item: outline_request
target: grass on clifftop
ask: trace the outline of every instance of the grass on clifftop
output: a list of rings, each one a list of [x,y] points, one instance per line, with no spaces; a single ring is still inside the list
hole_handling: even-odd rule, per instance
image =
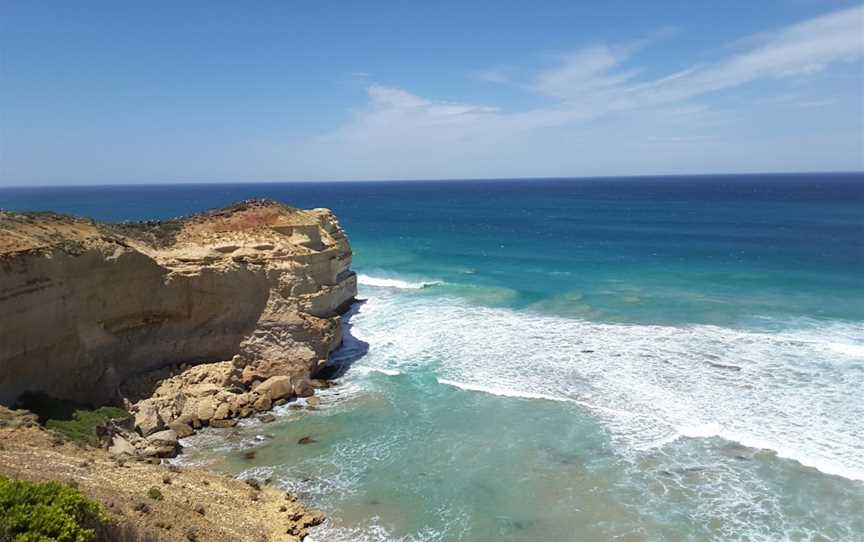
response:
[[[31,411],[39,417],[39,422],[46,428],[61,434],[73,441],[94,446],[100,445],[98,428],[103,427],[111,420],[124,420],[129,418],[130,414],[122,408],[104,406],[94,409],[71,401],[56,399],[43,394],[26,394],[19,400],[18,407]]]
[[[109,520],[100,505],[84,496],[75,489],[57,482],[32,482],[8,479],[0,476],[0,542],[90,542]]]

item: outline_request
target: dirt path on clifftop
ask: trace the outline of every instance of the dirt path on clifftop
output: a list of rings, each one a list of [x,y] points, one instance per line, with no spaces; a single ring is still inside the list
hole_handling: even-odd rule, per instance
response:
[[[76,485],[82,492],[99,501],[118,522],[132,524],[142,536],[137,540],[182,541],[300,541],[309,526],[320,523],[323,518],[320,513],[306,509],[285,492],[266,486],[256,488],[244,482],[196,469],[183,470],[141,462],[117,462],[104,451],[61,441],[52,434],[39,428],[0,428],[0,475],[27,480],[55,480]]]

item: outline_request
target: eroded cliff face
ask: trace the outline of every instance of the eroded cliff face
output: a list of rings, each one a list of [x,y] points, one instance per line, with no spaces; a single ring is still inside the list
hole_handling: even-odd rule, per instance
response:
[[[134,225],[111,225],[57,215],[0,213],[0,403],[10,404],[24,391],[37,391],[90,404],[117,401],[121,385],[135,375],[174,365],[232,360],[230,373],[239,380],[262,381],[277,375],[307,379],[341,341],[339,317],[356,295],[356,278],[350,270],[351,254],[349,243],[333,214],[327,209],[298,210],[273,202],[248,202],[217,211],[169,222]]]

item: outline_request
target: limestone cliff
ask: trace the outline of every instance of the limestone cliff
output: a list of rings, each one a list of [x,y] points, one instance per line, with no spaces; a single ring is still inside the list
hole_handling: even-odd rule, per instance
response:
[[[333,214],[327,209],[299,210],[269,201],[251,201],[192,217],[157,223],[115,225],[52,214],[23,214],[0,212],[0,403],[10,404],[24,391],[37,391],[90,404],[117,401],[122,384],[137,375],[169,366],[229,360],[225,380],[241,380],[249,384],[278,375],[307,379],[340,343],[339,315],[352,301],[356,292],[356,276],[350,271],[351,251],[346,237]]]

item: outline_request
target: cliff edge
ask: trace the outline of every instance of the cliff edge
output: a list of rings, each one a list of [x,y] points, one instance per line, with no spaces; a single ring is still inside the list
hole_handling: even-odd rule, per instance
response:
[[[356,278],[350,267],[352,250],[334,214],[326,209],[300,210],[270,201],[250,201],[178,220],[132,224],[108,224],[54,213],[0,213],[0,404],[12,404],[23,392],[39,392],[88,404],[125,403],[136,415],[135,423],[142,437],[164,429],[175,421],[193,427],[268,409],[273,401],[297,395],[308,395],[315,382],[309,380],[341,341],[339,317],[356,296]],[[197,364],[210,363],[205,372]]]

